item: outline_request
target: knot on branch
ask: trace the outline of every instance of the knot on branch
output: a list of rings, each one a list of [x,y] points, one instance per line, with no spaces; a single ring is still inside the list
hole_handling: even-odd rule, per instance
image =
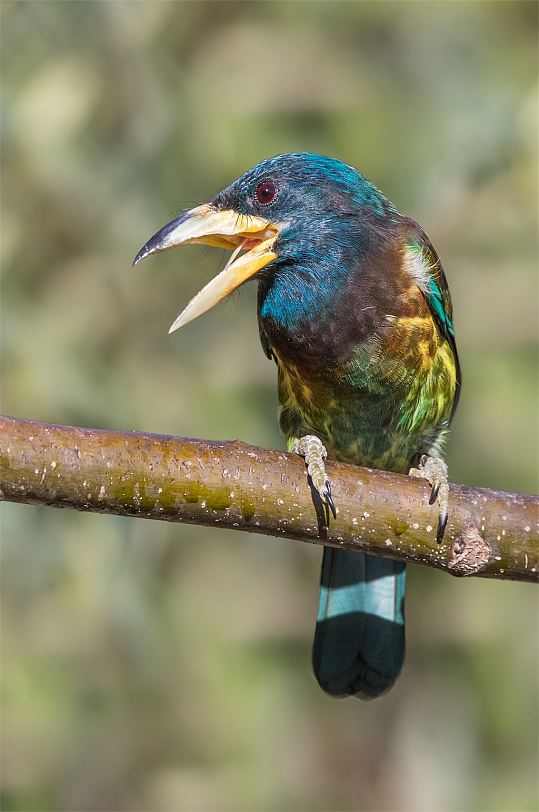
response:
[[[467,525],[463,530],[461,536],[453,542],[451,549],[451,556],[447,566],[450,573],[456,576],[464,576],[476,574],[485,567],[490,558],[491,552],[491,548],[489,544],[481,535],[478,529],[475,525]]]

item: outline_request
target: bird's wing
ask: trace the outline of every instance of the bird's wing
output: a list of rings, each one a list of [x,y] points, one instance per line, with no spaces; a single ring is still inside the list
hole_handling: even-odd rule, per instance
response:
[[[447,281],[441,262],[427,235],[420,227],[416,223],[412,235],[408,236],[405,242],[404,259],[407,269],[415,279],[426,300],[437,327],[450,345],[455,360],[456,370],[456,390],[451,417],[457,404],[461,383],[461,374],[453,324],[452,319],[453,315],[452,304]]]

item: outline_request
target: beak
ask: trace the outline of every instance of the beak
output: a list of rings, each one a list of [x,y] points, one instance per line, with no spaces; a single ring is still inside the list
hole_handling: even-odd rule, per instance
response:
[[[224,269],[193,298],[171,326],[169,334],[206,312],[229,295],[232,291],[277,257],[273,246],[280,232],[280,226],[260,217],[245,215],[231,209],[219,211],[210,204],[204,204],[185,213],[165,226],[147,241],[134,260],[134,266],[147,256],[187,244],[200,243],[230,249],[233,253]],[[247,252],[240,255],[242,249]]]

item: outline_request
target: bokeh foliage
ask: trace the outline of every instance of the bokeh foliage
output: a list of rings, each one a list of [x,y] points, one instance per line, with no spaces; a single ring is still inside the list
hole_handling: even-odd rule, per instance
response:
[[[204,200],[260,159],[284,151],[307,150],[333,154],[358,167],[428,231],[442,258],[452,287],[465,386],[447,455],[453,481],[513,490],[536,489],[536,270],[537,6],[531,2],[64,2],[5,0],[2,4],[2,412],[60,423],[226,438],[277,447],[275,369],[258,347],[254,289],[246,289],[212,314],[168,338],[167,327],[187,300],[216,270],[223,255],[195,247],[159,256],[132,272],[129,261],[149,235],[183,208]],[[203,529],[6,505],[2,506],[2,808],[6,810],[415,810],[526,810],[535,808],[537,606],[533,585],[456,580],[418,567],[409,573],[408,658],[402,678],[388,697],[371,704],[331,701],[320,692],[310,672],[309,653],[317,602],[319,548]]]

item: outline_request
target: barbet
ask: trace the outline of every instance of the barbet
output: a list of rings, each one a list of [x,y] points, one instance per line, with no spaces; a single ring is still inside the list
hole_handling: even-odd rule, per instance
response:
[[[186,212],[153,235],[134,260],[187,243],[202,243],[234,250],[226,266],[187,306],[174,323],[171,331],[201,315],[250,278],[258,281],[258,318],[263,352],[277,364],[281,427],[290,449],[304,456],[313,485],[332,512],[336,513],[324,464],[325,458],[423,477],[432,484],[431,501],[439,500],[437,539],[441,541],[447,520],[448,487],[447,468],[439,454],[458,400],[460,376],[449,291],[440,261],[422,227],[404,215],[355,169],[333,158],[304,153],[281,155],[258,164],[207,203]],[[325,547],[323,556],[320,603],[313,649],[313,667],[321,687],[333,696],[376,697],[390,688],[401,670],[404,654],[404,610],[405,566],[398,561]]]

